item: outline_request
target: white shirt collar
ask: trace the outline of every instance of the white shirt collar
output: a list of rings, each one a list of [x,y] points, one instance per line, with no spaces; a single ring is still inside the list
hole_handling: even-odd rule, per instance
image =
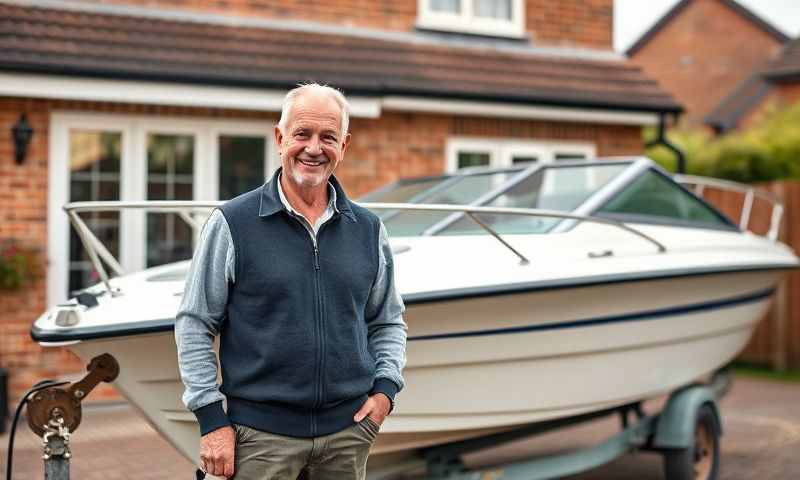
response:
[[[330,181],[327,182],[328,188],[328,203],[326,208],[326,212],[338,212],[336,205],[337,198],[336,191]],[[282,172],[278,175],[278,192],[281,201],[288,211],[296,215],[302,215],[293,208],[287,199],[283,191],[280,179]]]

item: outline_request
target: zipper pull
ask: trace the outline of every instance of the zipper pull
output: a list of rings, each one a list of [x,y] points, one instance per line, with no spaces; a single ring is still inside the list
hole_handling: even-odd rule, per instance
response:
[[[319,251],[317,246],[314,246],[314,260],[315,270],[320,270],[319,259]]]

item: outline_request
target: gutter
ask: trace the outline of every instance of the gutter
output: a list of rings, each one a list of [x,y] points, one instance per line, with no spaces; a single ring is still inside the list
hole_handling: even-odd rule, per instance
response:
[[[659,145],[663,145],[675,154],[677,162],[677,173],[682,174],[686,174],[686,160],[684,152],[668,140],[666,136],[666,116],[667,112],[661,112],[659,116],[658,129],[658,133],[656,139],[649,142],[645,145],[645,148],[650,148]],[[677,123],[679,113],[674,113],[674,123]]]

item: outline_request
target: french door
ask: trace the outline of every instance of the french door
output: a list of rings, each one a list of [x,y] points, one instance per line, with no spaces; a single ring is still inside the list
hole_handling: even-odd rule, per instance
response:
[[[57,113],[51,116],[49,210],[48,214],[49,240],[48,301],[50,305],[64,301],[69,293],[97,282],[97,275],[61,208],[65,203],[79,201],[120,200],[205,200],[227,199],[261,185],[277,166],[271,140],[274,123],[175,119],[151,117]],[[128,272],[190,258],[198,235],[178,214],[125,211],[81,214],[87,224]]]

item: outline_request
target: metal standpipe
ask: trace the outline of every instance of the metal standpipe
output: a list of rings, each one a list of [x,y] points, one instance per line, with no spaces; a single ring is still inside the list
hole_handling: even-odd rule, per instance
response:
[[[53,437],[47,444],[45,451],[49,450],[53,452],[49,457],[46,455],[44,474],[45,480],[69,480],[70,476],[69,463],[69,449],[65,440],[59,437]]]
[[[64,417],[56,416],[49,423],[48,428],[43,437],[43,448],[44,470],[45,480],[69,480],[70,476],[69,461],[71,457],[71,452],[69,446],[69,440],[70,434],[68,429],[64,425]]]

